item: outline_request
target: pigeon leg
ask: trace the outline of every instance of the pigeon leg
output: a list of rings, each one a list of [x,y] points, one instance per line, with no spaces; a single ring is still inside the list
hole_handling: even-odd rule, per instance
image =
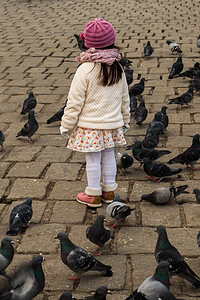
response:
[[[138,170],[136,171],[140,170],[140,169],[142,165],[142,163],[140,163],[139,167],[135,168],[135,170]]]
[[[80,280],[80,279],[77,275],[73,278],[69,278],[69,280],[76,281],[76,280]]]
[[[1,148],[1,152],[5,151],[3,147]]]
[[[121,176],[124,176],[124,174],[121,170],[120,168],[119,171],[119,172]]]
[[[100,256],[102,252],[100,248],[100,250],[99,253],[94,255],[95,256]]]
[[[163,178],[158,179],[160,180],[155,181],[156,183],[161,182],[161,181]]]
[[[119,223],[115,223],[115,224],[111,226],[113,228],[117,226],[118,224]]]
[[[33,142],[33,140],[31,138],[27,141],[32,144]]]
[[[127,222],[127,219],[124,219],[120,221],[124,222],[123,223]]]

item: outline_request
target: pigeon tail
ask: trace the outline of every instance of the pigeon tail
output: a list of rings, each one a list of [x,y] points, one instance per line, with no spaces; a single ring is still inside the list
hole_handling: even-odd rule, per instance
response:
[[[100,272],[106,277],[110,277],[114,274],[113,273],[111,269],[113,267],[106,265],[105,265],[102,263],[98,261],[96,262],[98,262],[94,267],[93,266],[91,270],[95,270]]]
[[[178,275],[182,278],[190,282],[194,287],[199,288],[200,288],[200,278],[191,270],[189,266],[187,266],[187,270],[184,272],[179,273]]]
[[[11,236],[15,236],[19,233],[20,227],[15,227],[17,228],[10,228],[6,233],[6,235]]]
[[[188,194],[190,193],[184,190],[189,186],[187,185],[182,185],[184,186],[180,186],[176,188],[175,197],[176,197],[181,194]]]
[[[12,294],[11,292],[7,292],[7,293],[0,295],[0,300],[11,300],[13,295]]]
[[[50,124],[54,122],[60,121],[62,119],[59,119],[55,114],[54,116],[48,119],[46,123],[46,124]]]

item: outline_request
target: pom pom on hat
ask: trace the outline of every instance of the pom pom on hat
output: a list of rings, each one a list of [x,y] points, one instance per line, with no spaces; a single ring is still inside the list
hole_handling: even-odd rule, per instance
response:
[[[115,42],[116,35],[115,30],[112,24],[108,22],[101,18],[99,19],[95,18],[94,21],[89,22],[85,27],[84,33],[81,33],[80,36],[81,40],[84,40],[85,46],[89,48],[93,47],[96,48],[103,48],[107,47],[111,45]]]

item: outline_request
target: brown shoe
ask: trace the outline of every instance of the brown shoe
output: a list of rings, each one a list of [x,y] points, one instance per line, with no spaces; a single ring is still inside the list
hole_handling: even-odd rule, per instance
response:
[[[111,192],[103,192],[102,195],[102,200],[103,202],[108,204],[113,202],[113,201],[115,197],[114,191],[109,191]]]

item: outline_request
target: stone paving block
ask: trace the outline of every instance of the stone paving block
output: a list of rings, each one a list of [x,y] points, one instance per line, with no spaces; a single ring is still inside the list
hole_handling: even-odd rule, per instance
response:
[[[71,153],[70,151],[66,151],[66,149],[62,147],[47,146],[40,154],[37,158],[36,161],[51,162],[49,163],[57,162],[64,163],[69,158]]]
[[[47,165],[47,163],[39,162],[27,162],[25,163],[17,163],[11,168],[6,176],[7,177],[20,177],[35,178],[39,178],[42,172],[43,172]]]
[[[65,290],[72,291],[73,286],[73,282],[68,278],[72,278],[74,275],[73,271],[70,270],[61,260],[60,253],[57,253],[53,255],[45,255],[45,260],[43,264],[43,268],[45,275],[45,290],[50,291],[48,290],[59,291]],[[56,267],[56,272],[57,276],[55,281],[55,269]]]
[[[0,204],[0,216],[2,212],[6,205],[4,204]]]
[[[200,205],[197,203],[185,203],[187,204],[183,204],[183,207],[186,218],[186,221],[187,227],[195,227],[199,228],[200,226],[199,222],[200,210]]]
[[[143,201],[140,205],[140,207],[142,215],[142,220],[143,226],[158,226],[163,225],[167,227],[176,227],[181,225],[180,214],[179,209],[179,205],[175,204],[176,203],[164,205],[157,205],[149,203],[144,203]]]
[[[53,189],[48,197],[48,199],[53,200],[75,200],[77,196],[78,193],[84,191],[85,187],[86,187],[84,182],[79,182],[77,186],[77,182],[69,181],[57,181],[54,186]]]
[[[113,255],[111,256],[102,256],[98,258],[99,261],[107,265],[108,265],[112,266],[113,276],[111,277],[106,277],[102,276],[99,272],[95,271],[90,271],[82,275],[80,282],[77,289],[77,292],[81,292],[85,291],[96,290],[96,286],[100,286],[105,285],[109,287],[109,289],[111,289],[118,290],[123,289],[125,283],[126,265],[126,257],[123,255]]]
[[[64,141],[62,136],[58,135],[52,135],[48,134],[50,135],[42,135],[38,137],[37,141],[37,145],[46,146],[59,147],[63,147],[64,145]]]
[[[11,164],[12,163],[7,162],[3,162],[1,161],[0,176],[0,178],[4,177],[6,173],[6,172]]]
[[[45,195],[46,193],[46,189],[48,185],[48,181],[40,179],[16,179],[16,181],[14,183],[8,196],[8,199],[13,199],[11,200],[25,198],[30,197],[42,199]]]
[[[30,221],[31,225],[33,223],[38,223],[40,222],[45,209],[47,205],[47,202],[39,201],[33,199],[32,206],[33,211],[33,215]],[[3,224],[9,224],[9,222],[10,214],[13,208],[14,207],[24,202],[25,201],[13,201],[11,205],[10,205],[8,210],[6,214],[1,222]]]
[[[45,179],[48,180],[77,180],[78,178],[78,176],[82,166],[81,164],[63,163],[52,163],[45,176]]]
[[[24,146],[14,147],[12,151],[6,156],[5,161],[32,161],[35,156],[42,148],[43,147],[39,146],[32,145],[27,142],[25,148]]]
[[[57,201],[55,205],[53,211],[50,221],[50,222],[54,222],[70,224],[76,224],[83,223],[86,215],[86,210],[87,206],[86,205],[82,205],[79,203],[75,201]]]
[[[0,200],[2,198],[6,191],[10,183],[9,179],[0,179]]]
[[[20,253],[43,253],[47,254],[52,253],[56,253],[57,251],[58,245],[55,241],[54,239],[60,231],[61,232],[65,232],[66,228],[67,227],[63,224],[59,224],[56,223],[52,224],[45,224],[39,225],[39,224],[28,228],[25,233],[20,244],[17,248],[17,252]]]

